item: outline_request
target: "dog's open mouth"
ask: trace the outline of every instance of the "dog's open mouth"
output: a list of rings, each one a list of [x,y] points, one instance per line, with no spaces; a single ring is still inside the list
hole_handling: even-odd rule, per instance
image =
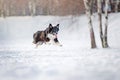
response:
[[[55,38],[57,38],[57,34],[54,34]]]

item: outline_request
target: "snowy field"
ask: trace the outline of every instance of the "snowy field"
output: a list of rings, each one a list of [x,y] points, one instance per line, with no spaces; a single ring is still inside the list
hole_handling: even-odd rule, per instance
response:
[[[90,45],[89,30],[87,26],[87,19],[85,15],[81,16],[72,16],[62,17],[54,16],[56,17],[50,16],[26,17],[9,17],[4,19],[0,17],[0,80],[120,80],[120,15],[119,13],[117,14],[110,14],[109,17],[109,23],[108,40],[110,47],[111,48],[105,49],[101,48],[101,43],[99,39],[99,31],[98,24],[97,19],[98,21],[97,15],[93,16],[96,41],[98,48],[96,49],[90,49]],[[60,43],[64,46],[60,47],[55,45],[43,45],[38,47],[40,48],[34,49],[35,45],[32,45],[32,34],[38,30],[44,30],[49,24],[50,23],[54,24],[52,25],[60,24],[60,30],[58,36]]]

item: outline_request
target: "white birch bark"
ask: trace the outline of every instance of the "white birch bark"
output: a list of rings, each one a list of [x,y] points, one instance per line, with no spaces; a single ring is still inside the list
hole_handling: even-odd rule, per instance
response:
[[[104,38],[104,48],[110,47],[108,45],[107,37],[108,27],[108,12],[107,8],[108,10],[109,0],[106,0],[105,3],[106,8],[105,13],[105,25]]]
[[[98,8],[97,11],[98,9],[98,16],[99,28],[100,37],[101,41],[102,47],[104,47],[103,36],[102,21],[102,1],[101,0],[97,0],[97,4]]]
[[[91,10],[90,12],[91,8],[90,10],[90,4],[88,0],[84,0],[84,4],[86,9],[86,14],[88,18],[88,24],[90,32],[91,44],[91,48],[96,48],[96,45],[94,33],[92,22],[91,15]]]

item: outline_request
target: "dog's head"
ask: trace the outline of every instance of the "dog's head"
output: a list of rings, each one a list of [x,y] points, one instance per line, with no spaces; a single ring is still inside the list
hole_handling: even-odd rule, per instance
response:
[[[51,28],[50,34],[57,35],[59,30],[59,24],[55,25],[57,26],[52,26],[52,30]]]

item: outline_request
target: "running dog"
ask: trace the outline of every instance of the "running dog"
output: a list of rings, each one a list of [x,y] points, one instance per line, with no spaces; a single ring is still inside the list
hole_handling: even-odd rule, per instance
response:
[[[53,44],[57,45],[62,46],[59,42],[57,36],[59,29],[59,24],[55,25],[57,26],[52,26],[52,24],[49,24],[49,27],[47,28],[43,31],[37,31],[37,32],[33,34],[33,43],[36,44],[36,48],[40,45],[44,44],[42,43],[49,44]]]

